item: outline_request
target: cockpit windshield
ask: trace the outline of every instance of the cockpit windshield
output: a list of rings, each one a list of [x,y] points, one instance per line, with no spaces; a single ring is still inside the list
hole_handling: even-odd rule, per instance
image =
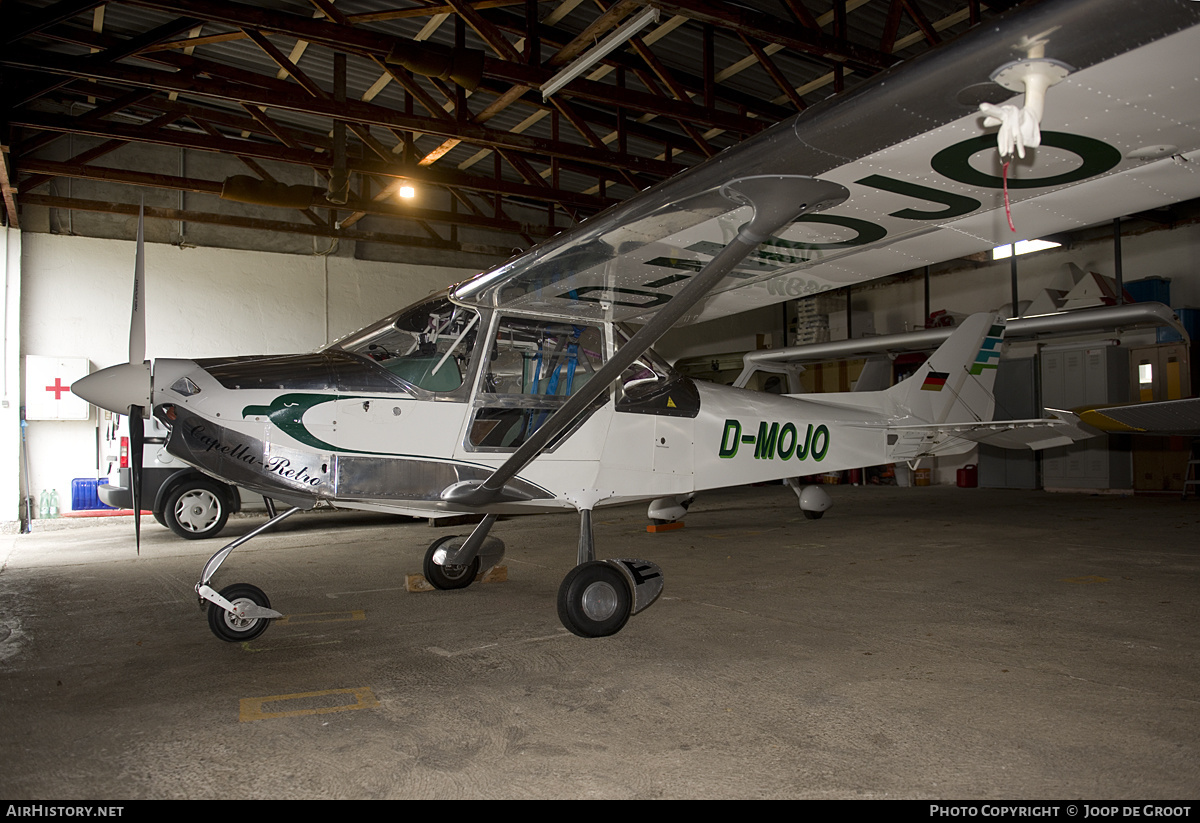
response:
[[[348,352],[370,359],[411,385],[430,392],[440,393],[456,391],[462,384],[478,332],[479,315],[476,311],[453,304],[447,299],[443,298],[417,305],[397,315],[392,322],[378,324],[346,338],[335,346]]]

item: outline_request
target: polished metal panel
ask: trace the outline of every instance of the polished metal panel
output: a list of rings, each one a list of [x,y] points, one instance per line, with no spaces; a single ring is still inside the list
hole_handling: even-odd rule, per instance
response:
[[[184,412],[172,425],[166,450],[191,465],[202,467],[239,486],[308,510],[322,500],[405,501],[437,501],[441,490],[459,481],[481,481],[492,473],[490,467],[414,457],[376,456],[300,450],[252,437]],[[503,497],[508,500],[552,499],[548,491],[518,478],[507,484]]]
[[[490,467],[412,457],[385,457],[339,454],[336,460],[336,482],[337,496],[342,499],[438,501],[442,490],[456,483],[467,481],[481,481],[492,474]],[[506,485],[503,498],[510,500],[547,499],[553,497],[547,491],[516,477]]]

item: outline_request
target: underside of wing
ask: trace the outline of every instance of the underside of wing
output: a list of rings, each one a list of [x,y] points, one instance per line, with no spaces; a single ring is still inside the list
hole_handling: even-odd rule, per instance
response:
[[[1118,433],[1139,433],[1173,435],[1200,435],[1200,398],[1188,398],[1179,400],[1139,403],[1082,410],[1076,410],[1081,421],[1102,431]]]
[[[807,214],[766,239],[691,310],[687,320],[703,320],[816,293],[986,250],[1001,244],[1100,223],[1118,216],[1200,196],[1200,83],[1194,76],[1166,76],[1161,66],[1193,64],[1200,49],[1200,3],[1117,0],[1070,2],[1047,2],[1005,18],[807,111],[458,287],[452,294],[461,303],[574,318],[646,321],[736,236],[752,209],[723,195],[721,187],[738,178],[779,175],[781,187],[798,177],[814,177],[844,186],[851,194],[844,204],[820,214]],[[990,80],[996,70],[1037,53],[1061,67],[1066,76],[1047,91],[1041,145],[1002,170],[993,129],[984,129],[979,101],[1022,103],[1024,98]],[[1005,179],[1016,233],[1009,230],[1005,206]]]

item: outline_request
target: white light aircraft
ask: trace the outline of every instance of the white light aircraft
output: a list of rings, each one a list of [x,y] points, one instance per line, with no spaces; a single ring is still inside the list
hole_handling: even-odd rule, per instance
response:
[[[91,403],[138,418],[150,412],[171,428],[167,451],[199,469],[293,507],[213,555],[196,586],[216,635],[231,642],[255,638],[278,614],[258,587],[239,583],[215,592],[210,581],[233,548],[295,512],[321,505],[403,512],[468,512],[486,515],[470,535],[436,541],[425,556],[424,574],[438,589],[463,588],[503,554],[503,544],[488,533],[500,514],[576,510],[581,518],[578,563],[559,587],[558,610],[564,626],[580,636],[610,636],[659,596],[663,571],[647,560],[596,560],[590,516],[598,506],[684,495],[707,489],[967,451],[980,441],[1004,445],[1059,445],[1083,434],[1067,420],[990,422],[1004,319],[990,315],[971,316],[913,377],[885,391],[780,397],[691,382],[661,361],[649,347],[673,325],[737,312],[988,249],[1013,239],[1007,215],[1030,238],[1200,196],[1200,79],[1200,3],[1183,0],[1051,0],[1003,17],[852,91],[817,106],[531,250],[526,254],[309,355],[146,361],[139,275],[129,362],[93,373],[72,388]],[[798,492],[804,512],[818,517],[830,499],[814,486]]]

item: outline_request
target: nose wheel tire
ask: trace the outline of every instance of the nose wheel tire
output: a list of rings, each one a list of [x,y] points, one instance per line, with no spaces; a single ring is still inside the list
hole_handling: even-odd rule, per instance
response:
[[[211,630],[219,639],[229,642],[242,642],[255,639],[265,631],[270,621],[266,618],[242,618],[230,613],[213,603],[208,604],[208,620]],[[241,583],[232,585],[220,591],[220,595],[235,606],[255,605],[270,609],[270,601],[262,590],[253,585]]]
[[[450,535],[435,541],[426,552],[423,565],[423,573],[427,581],[436,588],[442,590],[450,590],[466,588],[474,581],[479,572],[480,560],[477,556],[469,563],[461,565],[444,565],[438,562],[445,554],[445,544],[457,537]]]
[[[173,490],[166,500],[163,510],[163,521],[175,534],[186,539],[201,539],[216,536],[223,528],[228,520],[229,508],[225,494],[215,483],[207,480],[189,481]]]
[[[632,598],[628,583],[620,571],[604,561],[592,561],[577,566],[565,577],[558,594],[558,614],[563,625],[571,632],[582,637],[603,637],[615,634],[624,626],[631,614]]]

